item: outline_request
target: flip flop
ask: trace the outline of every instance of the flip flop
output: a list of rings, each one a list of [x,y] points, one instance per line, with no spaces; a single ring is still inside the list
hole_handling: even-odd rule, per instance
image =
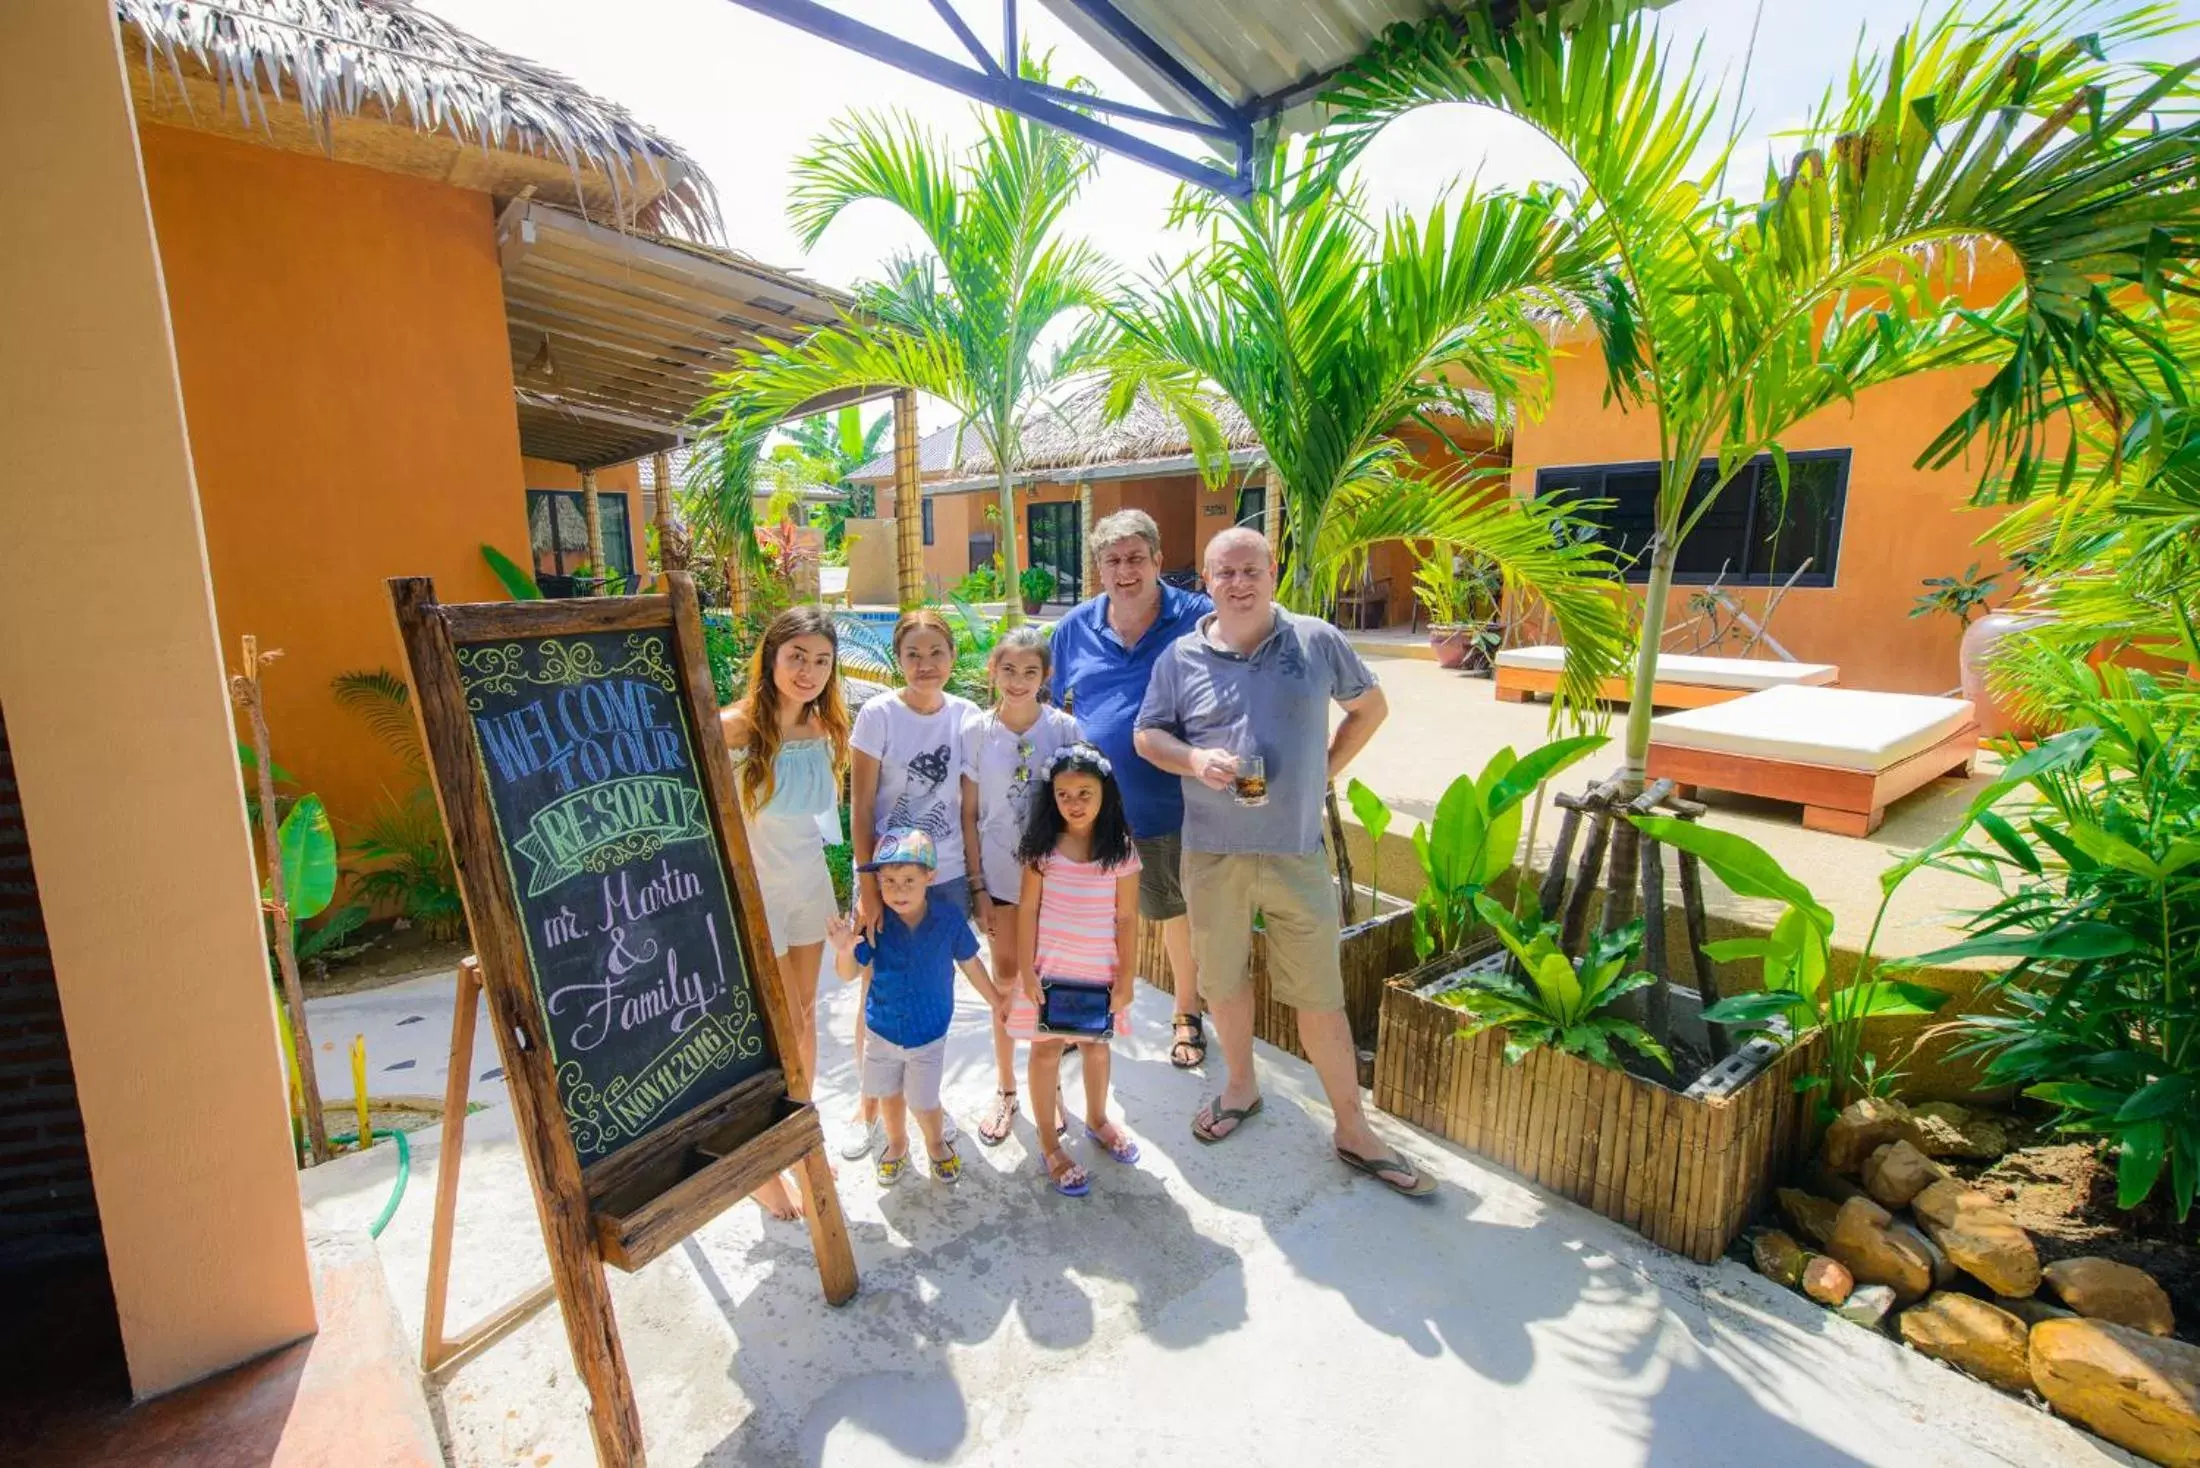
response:
[[[1083,1129],[1086,1137],[1096,1143],[1120,1165],[1129,1166],[1137,1164],[1141,1154],[1139,1144],[1118,1126],[1114,1128],[1119,1141],[1111,1145],[1101,1133],[1087,1124]]]
[[[1000,1145],[1010,1135],[1018,1113],[1017,1092],[1010,1090],[998,1091],[993,1111],[979,1127],[977,1133],[980,1143],[989,1147]]]
[[[1371,1158],[1363,1157],[1339,1147],[1334,1149],[1339,1160],[1352,1169],[1371,1177],[1400,1195],[1411,1198],[1423,1198],[1435,1193],[1437,1186],[1435,1179],[1418,1171],[1398,1157],[1386,1156]]]
[[[1236,1135],[1244,1123],[1259,1113],[1264,1106],[1264,1098],[1257,1096],[1249,1106],[1241,1109],[1226,1108],[1221,1103],[1221,1098],[1217,1096],[1211,1099],[1194,1119],[1190,1127],[1198,1141],[1210,1145],[1222,1142]],[[1224,1123],[1230,1123],[1230,1130],[1218,1133],[1212,1129]]]
[[[1043,1163],[1046,1167],[1049,1185],[1059,1194],[1066,1197],[1079,1198],[1086,1196],[1090,1190],[1090,1179],[1081,1166],[1065,1156],[1064,1161],[1068,1164],[1059,1177],[1055,1175],[1052,1165],[1042,1158]]]

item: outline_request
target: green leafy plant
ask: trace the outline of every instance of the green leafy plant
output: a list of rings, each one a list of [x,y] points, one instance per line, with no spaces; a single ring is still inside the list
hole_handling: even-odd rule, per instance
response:
[[[305,794],[294,801],[278,826],[278,844],[286,902],[294,925],[318,916],[332,901],[339,873],[337,844],[324,803],[318,794]],[[272,882],[263,882],[262,901],[273,901]]]
[[[529,600],[542,599],[543,594],[529,571],[493,546],[483,543],[480,547],[481,555],[509,597],[515,600]]]
[[[1767,1027],[1775,1018],[1787,1021],[1789,1042],[1815,1030],[1825,1033],[1826,1047],[1823,1068],[1799,1080],[1797,1089],[1818,1092],[1820,1118],[1828,1121],[1848,1100],[1885,1090],[1886,1074],[1864,1044],[1867,1020],[1932,1014],[1946,1002],[1947,995],[1927,987],[1877,976],[1872,950],[1894,886],[1886,886],[1854,981],[1837,989],[1828,982],[1835,915],[1761,847],[1734,833],[1665,816],[1630,816],[1646,838],[1694,855],[1736,895],[1779,903],[1782,909],[1767,935],[1714,941],[1704,947],[1708,956],[1721,964],[1756,959],[1762,966],[1762,992],[1731,995],[1704,1010],[1704,1020],[1745,1029]]]
[[[1909,614],[1912,619],[1945,613],[1967,628],[1974,612],[1984,612],[1999,580],[1999,573],[1980,574],[1979,564],[1973,561],[1963,574],[1923,578],[1925,592],[1916,598]]]
[[[1644,925],[1640,918],[1614,931],[1594,933],[1578,965],[1559,946],[1559,924],[1544,921],[1533,903],[1520,920],[1486,895],[1476,895],[1475,907],[1513,956],[1518,971],[1466,974],[1464,986],[1438,995],[1441,1002],[1466,1010],[1471,1017],[1458,1032],[1469,1039],[1495,1027],[1505,1029],[1504,1058],[1515,1065],[1534,1049],[1546,1046],[1616,1069],[1623,1064],[1611,1047],[1616,1040],[1670,1070],[1674,1069],[1669,1053],[1634,1021],[1608,1011],[1619,998],[1656,981],[1650,972],[1628,969],[1642,947]]]
[[[1355,777],[1348,781],[1346,792],[1348,802],[1367,835],[1371,853],[1370,874],[1371,910],[1380,913],[1380,892],[1379,887],[1381,843],[1392,822],[1393,814],[1385,802],[1371,789]]]
[[[1001,600],[1004,594],[1004,585],[1001,578],[1001,560],[997,554],[985,563],[966,574],[949,593],[950,600],[959,603],[975,603]]]
[[[1460,551],[1458,547],[1440,543],[1415,555],[1414,594],[1433,626],[1448,625],[1457,626],[1484,623],[1495,615],[1502,579],[1496,567],[1482,557]]]
[[[1037,565],[1024,568],[1018,579],[1018,586],[1023,601],[1028,605],[1039,605],[1051,600],[1056,593],[1059,583],[1056,573],[1049,567]]]
[[[454,938],[463,930],[463,905],[439,810],[427,783],[427,765],[406,682],[386,668],[340,673],[331,684],[338,704],[359,716],[398,760],[414,783],[401,797],[385,790],[375,809],[356,828],[351,852],[371,865],[356,876],[356,891],[369,902],[388,905],[409,921],[420,922],[435,938]]]
[[[294,928],[294,951],[301,964],[342,955],[350,939],[357,934],[371,916],[370,907],[360,903],[347,903],[327,910],[316,925],[306,928]]]
[[[1518,757],[1509,746],[1495,753],[1478,776],[1457,776],[1439,800],[1433,821],[1415,826],[1411,839],[1424,882],[1414,906],[1415,953],[1424,961],[1437,954],[1457,951],[1466,941],[1476,913],[1476,898],[1512,864],[1523,824],[1523,805],[1541,784],[1607,743],[1605,735],[1587,735],[1558,740]],[[1374,793],[1355,779],[1348,784],[1347,795],[1359,820],[1372,836],[1389,828],[1394,815]]]
[[[1928,850],[1927,863],[1989,881],[2002,896],[1970,917],[1966,940],[1909,961],[1918,965],[1990,957],[2010,962],[1993,980],[1994,1011],[1963,1016],[1950,1026],[1967,1038],[1956,1053],[1985,1056],[1988,1085],[2014,1085],[2056,1108],[2059,1131],[2100,1138],[2116,1157],[2119,1206],[2134,1208],[2165,1181],[2177,1217],[2189,1217],[2200,1182],[2200,911],[2200,689],[2188,678],[2163,678],[2071,656],[2065,660],[2056,712],[2074,727],[2013,761],[2000,783],[2032,797],[2023,807],[1974,808],[1959,839]]]

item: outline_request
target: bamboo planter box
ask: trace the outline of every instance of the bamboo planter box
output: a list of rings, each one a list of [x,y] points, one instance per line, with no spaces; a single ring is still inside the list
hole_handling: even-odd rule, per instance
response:
[[[1374,1095],[1380,1109],[1464,1147],[1700,1263],[1717,1260],[1775,1185],[1808,1151],[1809,1102],[1792,1084],[1814,1064],[1823,1039],[1814,1032],[1728,1096],[1700,1100],[1549,1048],[1539,1048],[1513,1067],[1503,1063],[1504,1032],[1492,1030],[1468,1041],[1457,1037],[1463,1012],[1411,991],[1431,975],[1424,969],[1389,982],[1381,998]]]
[[[1412,911],[1402,909],[1346,927],[1340,936],[1340,958],[1346,998],[1346,1011],[1354,1043],[1364,1053],[1374,1051],[1386,982],[1413,965]],[[1254,990],[1255,1037],[1304,1060],[1294,1009],[1273,999],[1269,985],[1266,932],[1254,931],[1249,966]],[[1173,994],[1175,990],[1158,926],[1142,919],[1138,928],[1137,971],[1152,986]],[[1363,1059],[1361,1085],[1370,1084],[1370,1068]]]

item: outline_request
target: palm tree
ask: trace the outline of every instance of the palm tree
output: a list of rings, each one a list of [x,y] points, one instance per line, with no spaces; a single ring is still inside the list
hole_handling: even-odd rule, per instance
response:
[[[1548,361],[1539,319],[1564,303],[1571,265],[1549,196],[1473,193],[1417,222],[1401,214],[1375,229],[1352,192],[1316,187],[1287,202],[1275,186],[1287,155],[1273,154],[1265,163],[1269,185],[1241,204],[1186,192],[1177,213],[1207,224],[1205,247],[1150,288],[1122,320],[1111,407],[1127,412],[1136,391],[1150,391],[1192,424],[1204,419],[1203,395],[1219,389],[1247,415],[1268,457],[1272,491],[1280,480],[1282,599],[1301,611],[1323,607],[1384,541],[1431,541],[1490,557],[1514,592],[1543,597],[1565,636],[1568,656],[1560,702],[1576,710],[1593,707],[1595,687],[1625,658],[1624,619],[1614,596],[1616,569],[1599,546],[1553,533],[1551,512],[1503,494],[1501,467],[1426,468],[1399,437],[1415,423],[1449,443],[1456,425],[1535,407]]]
[[[1389,120],[1431,102],[1472,102],[1521,118],[1560,147],[1579,174],[1561,217],[1576,249],[1602,257],[1604,282],[1581,301],[1600,343],[1614,400],[1658,420],[1660,488],[1626,739],[1627,773],[1639,789],[1649,736],[1651,683],[1679,545],[1744,465],[1763,452],[1786,484],[1782,436],[1809,414],[1906,375],[1967,362],[1994,366],[1971,407],[1932,442],[1919,461],[1939,467],[1980,446],[1983,480],[2020,497],[2061,477],[2052,445],[2085,403],[2113,409],[2140,366],[2171,359],[2136,304],[2190,291],[2200,209],[2200,125],[2156,111],[2183,88],[2192,67],[2149,69],[2108,60],[2122,44],[2174,28],[2161,7],[2103,16],[2092,0],[1997,4],[1970,18],[1957,11],[1906,28],[1883,56],[1864,55],[1808,127],[1790,167],[1768,170],[1761,198],[1745,209],[1721,198],[1725,150],[1710,145],[1721,102],[1621,0],[1587,0],[1498,23],[1489,8],[1388,35],[1327,94],[1334,122],[1319,141],[1332,170],[1353,158]],[[1966,309],[1956,266],[1974,250],[1999,248],[2019,266],[2020,282],[1990,309]]]
[[[826,544],[830,549],[843,543],[845,521],[851,517],[869,517],[873,495],[868,487],[849,483],[850,477],[879,454],[884,437],[891,424],[891,414],[880,413],[865,427],[860,406],[853,404],[782,425],[786,442],[774,447],[773,456],[784,458],[802,480],[838,489],[844,497],[836,504],[827,504]]]
[[[1064,382],[1091,370],[1107,346],[1110,267],[1086,242],[1063,236],[1062,218],[1092,170],[1095,151],[1053,128],[991,109],[979,109],[980,140],[958,159],[906,114],[857,113],[834,126],[797,165],[790,215],[806,249],[852,205],[869,199],[893,205],[918,227],[928,249],[893,260],[886,279],[860,289],[855,311],[800,343],[745,354],[700,411],[732,452],[753,454],[761,442],[760,426],[823,394],[861,386],[910,388],[949,402],[992,460],[997,471],[1004,579],[1013,590],[1019,573],[1012,483],[1026,422]],[[1026,58],[1025,75],[1046,82],[1045,64]]]

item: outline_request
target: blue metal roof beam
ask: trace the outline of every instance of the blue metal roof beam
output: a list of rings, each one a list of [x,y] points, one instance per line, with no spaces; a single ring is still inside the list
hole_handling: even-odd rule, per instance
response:
[[[812,0],[729,0],[733,4],[770,17],[847,49],[990,105],[1060,129],[1097,146],[1134,159],[1180,180],[1240,199],[1252,191],[1253,122],[1203,84],[1105,0],[1070,0],[1179,88],[1212,120],[1182,117],[1134,103],[1113,101],[1031,81],[994,63],[969,28],[944,0],[931,0],[960,42],[983,62],[983,70],[964,65]],[[1222,144],[1231,154],[1231,171],[1178,153],[1089,114],[1097,112],[1206,137]],[[1005,57],[1014,59],[1018,0],[1003,0]]]

